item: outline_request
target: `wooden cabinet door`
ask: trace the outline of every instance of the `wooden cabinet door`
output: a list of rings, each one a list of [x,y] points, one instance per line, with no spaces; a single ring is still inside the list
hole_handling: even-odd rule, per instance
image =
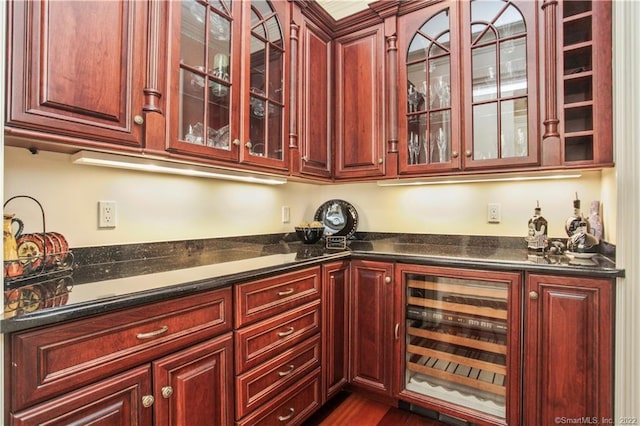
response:
[[[437,3],[420,10],[398,17],[399,79],[398,83],[399,117],[399,173],[404,174],[453,171],[461,168],[461,88],[459,82],[461,77],[460,60],[460,30],[458,21],[460,4],[457,0]]]
[[[524,425],[556,424],[558,419],[612,419],[613,409],[613,317],[614,313],[613,284],[610,280],[575,277],[545,276],[532,274],[527,277],[527,291],[525,295],[524,400]]]
[[[9,3],[8,92],[7,135],[35,137],[60,142],[105,147],[112,144],[134,147],[142,147],[142,127],[134,122],[134,117],[142,114],[144,76],[146,67],[145,52],[147,3],[139,1],[117,2],[101,2],[20,1]]]
[[[323,366],[323,401],[326,401],[339,392],[348,381],[349,339],[348,331],[349,285],[349,261],[340,261],[323,265],[322,306]]]
[[[350,329],[350,382],[354,385],[386,395],[391,396],[392,389],[393,323],[393,265],[388,263],[362,260],[355,260],[351,262]]]
[[[385,67],[384,54],[385,50],[384,30],[383,23],[353,33],[335,40],[335,148],[335,178],[362,178],[383,176],[385,172],[384,157],[384,73]]]
[[[153,362],[155,405],[154,403],[155,425],[202,425],[206,424],[225,425],[233,425],[233,381],[232,334],[229,333]]]
[[[18,425],[22,426],[47,424],[84,425],[88,424],[146,426],[152,425],[152,409],[143,403],[143,396],[148,401],[152,402],[151,395],[151,371],[148,365],[125,372],[49,401],[15,413],[10,414],[10,421],[12,425]]]
[[[292,173],[325,178],[330,178],[332,173],[332,127],[330,118],[332,99],[333,64],[332,59],[332,41],[330,36],[318,26],[299,13],[299,9],[295,8],[296,18],[300,22],[299,37],[299,52],[297,76],[298,85],[296,89],[298,106],[297,117],[298,126],[296,130],[298,151],[297,155],[292,155]]]

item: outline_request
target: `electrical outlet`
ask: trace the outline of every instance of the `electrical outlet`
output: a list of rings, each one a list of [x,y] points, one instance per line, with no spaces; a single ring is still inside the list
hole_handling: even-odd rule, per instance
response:
[[[286,206],[282,206],[282,223],[289,223],[290,221],[290,207]]]
[[[498,203],[489,203],[487,206],[487,217],[488,223],[500,223],[501,221],[501,205]]]
[[[98,228],[116,228],[116,201],[98,201]]]

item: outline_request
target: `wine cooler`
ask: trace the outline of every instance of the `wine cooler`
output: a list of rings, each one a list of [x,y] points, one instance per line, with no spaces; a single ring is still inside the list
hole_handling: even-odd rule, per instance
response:
[[[512,314],[512,305],[519,311],[516,303],[511,303],[514,293],[519,293],[520,274],[465,271],[446,268],[428,268],[424,271],[414,272],[415,267],[401,272],[405,295],[405,361],[404,388],[411,393],[442,401],[500,419],[506,419],[510,380],[519,381],[519,348],[513,342],[519,342],[520,320]]]

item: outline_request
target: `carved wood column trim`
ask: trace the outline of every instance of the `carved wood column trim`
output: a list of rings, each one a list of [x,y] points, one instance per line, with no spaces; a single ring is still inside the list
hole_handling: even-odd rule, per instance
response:
[[[544,42],[545,58],[545,110],[544,129],[543,140],[552,137],[559,137],[558,127],[559,121],[557,107],[558,103],[557,92],[558,88],[557,63],[557,33],[556,24],[558,0],[544,0],[541,7],[544,12],[545,44]]]
[[[398,91],[397,48],[397,36],[394,34],[386,37],[388,72],[388,80],[387,84],[388,90],[388,119],[387,128],[388,132],[387,149],[389,153],[398,153]]]
[[[298,106],[298,89],[297,85],[298,77],[298,54],[299,30],[300,26],[293,21],[290,26],[290,77],[289,100],[289,149],[298,149]]]
[[[148,30],[147,61],[145,85],[143,90],[144,96],[143,111],[148,112],[156,112],[162,115],[162,110],[159,101],[162,96],[159,86],[160,65],[161,63],[159,53],[163,51],[161,47],[162,22],[162,9],[165,2],[160,0],[150,0],[148,3]]]

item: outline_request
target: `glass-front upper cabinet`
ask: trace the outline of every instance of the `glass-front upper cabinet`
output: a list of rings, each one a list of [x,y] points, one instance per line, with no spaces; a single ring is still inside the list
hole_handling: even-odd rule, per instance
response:
[[[410,173],[458,169],[460,165],[460,83],[458,12],[458,2],[445,2],[399,18],[398,28],[400,33],[398,42],[399,60],[405,63],[400,68],[400,81],[405,83],[400,85],[399,96],[400,102],[399,139],[407,143],[400,152],[399,169],[401,173]]]
[[[527,1],[522,2],[499,0],[473,0],[463,12],[463,53],[468,71],[464,80],[465,88],[465,168],[532,164],[538,162],[538,130],[536,40],[535,2]]]
[[[248,163],[285,170],[286,154],[284,141],[285,117],[285,49],[288,33],[286,25],[288,9],[285,2],[221,0],[185,0],[178,2],[170,2],[170,93],[168,105],[167,150],[182,154],[195,155],[209,159]]]
[[[475,0],[468,2],[444,1],[399,17],[398,28],[399,76],[404,88],[399,91],[399,169],[400,173],[421,173],[485,167],[517,166],[536,163],[538,158],[536,93],[537,89],[536,54],[535,2],[520,2],[501,0]]]
[[[240,3],[227,0],[204,1],[184,0],[180,2],[171,2],[172,31],[171,70],[171,112],[167,134],[169,150],[214,158],[238,160],[238,149],[232,142],[239,137],[237,101],[239,93],[239,33]]]
[[[249,18],[250,33],[245,34],[245,44],[250,49],[243,56],[248,62],[247,84],[249,89],[245,94],[245,106],[244,111],[246,119],[244,123],[244,147],[242,161],[275,167],[284,166],[286,158],[285,139],[285,71],[286,63],[285,53],[286,27],[288,8],[282,8],[284,2],[270,2],[266,0],[253,0],[246,3],[245,18]]]

